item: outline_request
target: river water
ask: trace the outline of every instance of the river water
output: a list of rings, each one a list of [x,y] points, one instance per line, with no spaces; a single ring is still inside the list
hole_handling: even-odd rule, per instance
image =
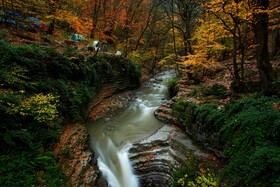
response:
[[[139,186],[137,178],[133,173],[133,169],[130,163],[128,151],[133,143],[144,138],[148,137],[153,134],[164,125],[164,124],[154,117],[154,112],[158,106],[160,106],[167,98],[167,89],[165,85],[165,82],[171,79],[174,74],[172,71],[166,71],[157,75],[142,85],[141,88],[135,91],[135,96],[129,107],[126,110],[116,114],[109,118],[99,120],[95,122],[89,123],[87,127],[90,133],[91,146],[98,158],[98,165],[103,174],[111,187],[137,187]]]

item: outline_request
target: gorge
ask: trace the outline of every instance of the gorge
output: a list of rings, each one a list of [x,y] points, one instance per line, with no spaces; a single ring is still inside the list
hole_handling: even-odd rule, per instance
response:
[[[168,99],[167,89],[165,83],[174,76],[174,72],[170,71],[166,71],[157,75],[142,85],[142,87],[135,91],[135,95],[130,103],[130,106],[124,111],[118,112],[109,117],[103,118],[93,122],[89,122],[87,128],[90,134],[90,142],[98,162],[99,169],[108,181],[108,185],[114,187],[135,186],[172,186],[174,182],[173,177],[173,172],[179,168],[181,162],[187,162],[190,156],[194,156],[206,159],[209,155],[195,147],[192,142],[186,134],[176,126],[168,125],[155,118],[154,113],[156,109]]]

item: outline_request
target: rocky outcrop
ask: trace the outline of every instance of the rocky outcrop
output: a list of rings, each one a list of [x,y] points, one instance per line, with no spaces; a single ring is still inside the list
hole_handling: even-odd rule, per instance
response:
[[[166,125],[158,130],[155,134],[148,138],[142,141],[135,143],[134,144],[130,151],[130,158],[136,174],[138,176],[141,186],[162,187],[168,187],[172,186],[174,182],[173,177],[173,172],[179,167],[181,162],[186,162],[193,156],[208,160],[213,157],[211,155],[200,150],[195,146],[194,146],[192,141],[182,130],[175,126]]]
[[[112,96],[105,99],[96,106],[98,107],[94,107],[89,114],[88,117],[89,120],[93,120],[94,121],[99,119],[117,110],[123,109],[127,108],[129,103],[133,97],[133,92],[131,91],[125,91],[127,92],[118,93],[120,94],[110,95]]]
[[[130,90],[139,86],[140,86],[140,80],[132,76],[133,73],[128,64],[129,64],[127,59],[123,58],[110,58],[106,57],[108,58],[108,62],[103,63],[105,67],[101,68],[100,68],[98,73],[100,77],[101,81],[101,87],[97,94],[88,105],[87,108],[91,111],[95,109],[102,102],[106,99],[114,95],[123,91]],[[95,120],[95,119],[92,115],[88,115],[91,120]]]
[[[65,173],[70,179],[70,184],[74,186],[93,186],[97,183],[97,179],[100,173],[97,167],[96,162],[93,157],[93,154],[88,145],[88,141],[89,135],[84,125],[74,124],[66,126],[60,139],[59,143],[57,143],[55,148],[55,152],[58,156],[60,160],[59,161],[62,165],[63,169]]]
[[[192,124],[185,124],[184,120],[176,119],[173,115],[172,106],[174,102],[176,102],[177,98],[184,99],[184,100],[199,103],[200,101],[194,98],[188,97],[187,96],[190,92],[190,85],[185,83],[187,82],[183,79],[182,79],[178,82],[179,84],[179,90],[177,96],[172,99],[161,105],[155,112],[155,114],[156,118],[157,118],[165,123],[175,124],[176,125],[186,132],[195,142],[203,146],[205,150],[210,151],[214,153],[219,157],[224,157],[222,151],[221,143],[220,138],[218,133],[216,132],[209,131],[208,127],[204,124],[199,121],[199,119],[197,120]]]
[[[172,113],[173,114],[172,108],[173,100],[170,100],[166,102],[159,106],[156,110],[154,114],[155,114],[156,118],[163,122],[167,124],[177,124],[176,119],[173,117]]]

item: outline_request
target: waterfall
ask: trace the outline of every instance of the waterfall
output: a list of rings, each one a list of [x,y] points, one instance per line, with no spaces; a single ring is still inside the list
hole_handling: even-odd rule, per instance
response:
[[[135,175],[133,175],[132,167],[129,161],[129,157],[128,152],[130,148],[130,144],[127,144],[120,149],[114,144],[110,138],[106,137],[101,141],[103,141],[101,146],[100,144],[95,146],[98,149],[96,149],[98,156],[99,154],[98,160],[98,164],[99,168],[107,179],[109,186],[114,187],[138,187],[138,183],[137,178]]]
[[[133,168],[129,160],[129,149],[131,148],[131,144],[146,137],[150,136],[163,126],[164,124],[154,117],[154,112],[159,105],[167,98],[167,87],[162,83],[173,76],[172,72],[168,71],[160,74],[146,83],[136,92],[134,101],[131,103],[130,107],[121,113],[115,115],[109,120],[102,119],[93,123],[88,125],[88,129],[91,137],[91,143],[97,157],[99,167],[111,187],[137,187],[139,186],[137,178],[133,173]]]

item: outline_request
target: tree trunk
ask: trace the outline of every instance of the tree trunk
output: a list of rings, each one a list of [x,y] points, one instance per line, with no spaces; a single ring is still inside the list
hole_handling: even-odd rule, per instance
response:
[[[258,13],[254,13],[254,22],[253,27],[254,35],[256,46],[256,51],[255,49],[256,55],[257,65],[259,73],[262,89],[263,94],[268,95],[270,95],[272,91],[273,72],[272,66],[269,60],[268,43],[268,22],[269,18],[267,13],[265,12],[260,12],[262,13],[256,12]],[[263,10],[266,10],[269,6],[269,0],[255,0],[255,2],[258,7],[262,7]]]
[[[192,55],[194,54],[192,48],[190,40],[191,38],[191,34],[187,26],[186,27],[186,32],[183,33],[184,45],[184,55],[188,56],[186,55],[190,54]]]
[[[194,53],[192,47],[191,42],[190,38],[191,40],[191,35],[189,32],[187,39],[188,37],[187,41],[189,54],[193,55]]]
[[[101,8],[100,6],[100,2],[98,0],[94,0],[93,3],[94,5],[92,15],[92,28],[90,34],[90,38],[91,38],[95,39],[95,35],[97,27],[98,18],[99,12]]]
[[[53,33],[55,26],[55,21],[53,18],[49,26],[49,28],[47,32],[47,34],[52,35],[53,35]]]
[[[280,32],[279,34],[280,29],[278,28],[274,28],[276,29],[273,29],[271,33],[272,37],[272,53],[273,57],[278,56],[280,51]]]
[[[233,77],[234,85],[234,89],[240,90],[240,86],[241,86],[240,82],[239,69],[237,63],[237,38],[236,33],[237,29],[237,25],[236,22],[233,30],[233,71],[234,79]]]
[[[13,16],[12,16],[15,21],[16,30],[18,27],[18,20],[15,15],[16,11],[15,13],[14,1],[12,0],[11,1],[11,7],[12,5],[11,9],[12,7]]]
[[[90,38],[95,39],[96,27],[97,29],[96,21],[94,21],[92,25],[92,28],[90,34]],[[94,19],[93,18],[93,20],[94,20]]]
[[[6,13],[5,12],[3,17],[4,19],[4,23],[6,27],[7,25],[7,20]],[[3,10],[7,9],[5,7],[5,0],[2,0],[2,6]]]
[[[245,61],[245,47],[243,43],[240,43],[240,47],[241,59],[240,69],[241,73],[241,79],[244,83],[245,79],[245,71],[244,67]]]
[[[188,54],[188,44],[186,35],[185,34],[183,38],[184,40],[184,44],[183,42],[184,46],[184,55],[187,56]]]
[[[176,41],[175,31],[174,20],[175,19],[174,16],[174,9],[173,0],[172,1],[172,6],[171,4],[172,10],[172,16],[171,20],[173,21],[171,21],[172,27],[173,41],[173,45],[174,49],[173,47],[175,55],[177,56]]]
[[[125,49],[124,56],[127,57],[128,53],[128,52],[129,48],[128,50],[129,40],[128,42],[129,38],[128,36],[129,34],[129,30],[127,27],[125,33],[126,33],[125,38]]]
[[[246,53],[246,47],[248,44],[248,37],[249,29],[247,26],[244,31],[246,32],[241,32],[241,30],[239,26],[238,29],[238,42],[240,50],[241,60],[240,67],[241,77],[241,81],[244,82],[245,82],[245,66],[244,68]]]
[[[50,8],[49,15],[52,15],[53,17],[49,26],[49,28],[47,32],[47,34],[52,35],[53,35],[53,33],[55,26],[55,22],[56,22],[54,17],[55,17],[56,12],[57,8],[57,4],[61,1],[59,0],[53,0],[55,1],[50,1],[50,6],[49,4]]]

